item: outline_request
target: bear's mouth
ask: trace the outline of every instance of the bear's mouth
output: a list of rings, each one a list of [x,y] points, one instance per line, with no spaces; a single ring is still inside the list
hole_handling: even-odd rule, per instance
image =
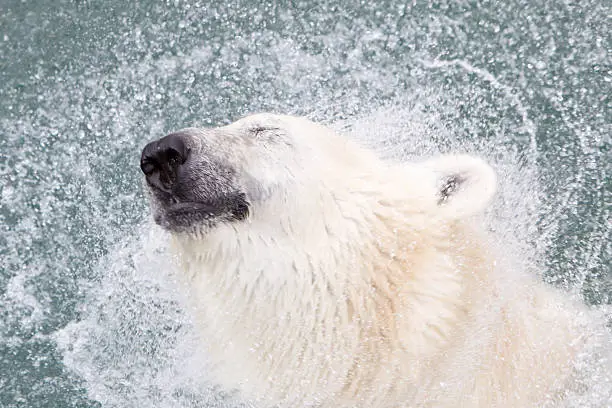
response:
[[[154,219],[157,224],[166,229],[172,231],[184,231],[202,226],[211,227],[221,222],[241,221],[247,218],[249,214],[249,204],[244,193],[234,193],[204,201],[178,201],[175,197],[170,197],[163,201],[158,199],[158,204],[154,215]]]

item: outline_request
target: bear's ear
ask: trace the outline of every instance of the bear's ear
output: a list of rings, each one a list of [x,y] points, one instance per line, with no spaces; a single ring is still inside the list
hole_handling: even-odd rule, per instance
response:
[[[467,155],[445,155],[425,161],[424,165],[433,172],[434,176],[436,198],[435,196],[436,213],[450,219],[458,219],[475,214],[484,210],[492,198],[496,190],[497,179],[495,173],[491,167],[481,159]]]

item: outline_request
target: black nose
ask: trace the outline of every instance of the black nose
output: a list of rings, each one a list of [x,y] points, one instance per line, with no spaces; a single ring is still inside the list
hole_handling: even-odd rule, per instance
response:
[[[172,187],[176,181],[181,166],[187,161],[190,150],[186,143],[185,136],[179,133],[170,134],[156,141],[147,144],[142,151],[140,167],[150,184],[163,191],[168,192],[172,192]]]

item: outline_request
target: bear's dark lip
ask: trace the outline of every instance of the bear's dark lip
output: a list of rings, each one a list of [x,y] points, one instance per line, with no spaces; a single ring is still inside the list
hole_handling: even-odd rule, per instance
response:
[[[214,216],[217,211],[218,213],[218,208],[213,205],[209,203],[197,202],[181,202],[172,200],[175,201],[170,205],[165,207],[166,213],[170,215],[178,215],[192,213],[207,213],[211,216]]]
[[[172,204],[162,205],[154,216],[155,222],[162,227],[170,231],[178,231],[205,224],[211,226],[219,217],[222,211],[218,208],[206,203],[192,202],[177,202]]]
[[[156,223],[166,229],[174,231],[200,226],[206,226],[211,227],[222,221],[240,221],[245,219],[249,213],[249,203],[245,198],[244,194],[234,194],[223,199],[211,200],[210,202],[200,201],[180,201],[173,197],[171,199],[160,202],[157,212],[154,217]]]

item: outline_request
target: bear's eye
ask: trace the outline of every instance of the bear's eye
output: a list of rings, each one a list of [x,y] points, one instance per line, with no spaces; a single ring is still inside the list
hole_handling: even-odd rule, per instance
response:
[[[250,129],[249,128],[250,133],[255,137],[257,137],[261,136],[267,132],[274,131],[274,130],[278,130],[280,129],[276,127],[256,126]]]

